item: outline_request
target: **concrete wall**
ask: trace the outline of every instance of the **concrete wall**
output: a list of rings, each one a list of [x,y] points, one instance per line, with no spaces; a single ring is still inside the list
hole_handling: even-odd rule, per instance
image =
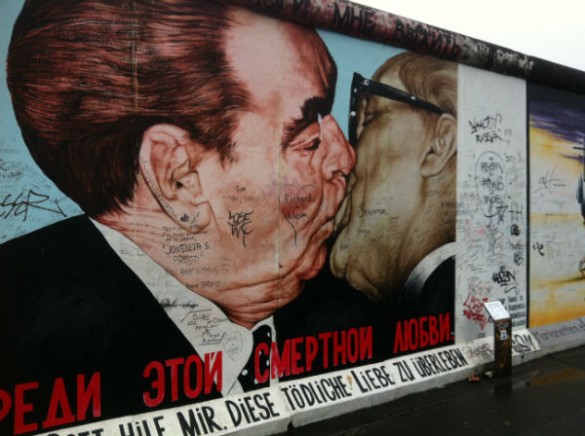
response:
[[[2,434],[95,435],[271,433],[438,386],[490,369],[494,358],[494,327],[484,303],[499,301],[511,317],[513,364],[585,343],[584,212],[583,205],[585,77],[579,72],[379,11],[338,1],[229,1],[244,8],[213,7],[205,2],[164,2],[158,5],[90,0],[80,7],[57,1],[50,7],[27,10],[15,24],[22,2],[3,5],[2,56],[6,60],[13,27],[15,31],[7,65],[9,87],[2,81],[0,132],[0,323],[0,429]]]

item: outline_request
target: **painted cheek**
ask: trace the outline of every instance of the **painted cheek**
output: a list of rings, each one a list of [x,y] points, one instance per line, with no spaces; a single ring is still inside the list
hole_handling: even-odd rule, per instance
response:
[[[285,219],[292,227],[295,232],[299,230],[312,222],[315,218],[319,209],[318,205],[321,203],[322,193],[320,189],[312,185],[306,185],[302,186],[292,184],[281,187],[279,198],[280,208]]]

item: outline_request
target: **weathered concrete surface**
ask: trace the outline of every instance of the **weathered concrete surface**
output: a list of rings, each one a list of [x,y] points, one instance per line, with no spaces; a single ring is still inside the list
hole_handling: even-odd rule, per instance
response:
[[[512,376],[501,379],[490,379],[484,376],[477,382],[462,381],[445,387],[404,397],[389,403],[296,429],[290,429],[287,435],[377,435],[400,434],[438,434],[461,435],[479,434],[486,435],[581,435],[585,426],[585,345],[577,348],[545,356],[513,368]]]

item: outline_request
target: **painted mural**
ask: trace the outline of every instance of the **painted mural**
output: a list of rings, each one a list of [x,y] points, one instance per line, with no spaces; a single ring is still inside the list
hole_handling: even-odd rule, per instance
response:
[[[545,325],[573,319],[585,314],[585,291],[583,249],[585,242],[583,182],[585,131],[583,120],[585,116],[585,104],[581,96],[541,86],[530,85],[529,92],[530,134],[530,220],[531,224],[530,241],[530,285],[531,289],[530,310],[531,326]]]
[[[526,273],[528,253],[525,83],[441,59],[262,16],[245,9],[207,1],[42,0],[1,6],[13,20],[1,36],[7,72],[1,92],[0,169],[0,434],[70,434],[120,435],[229,433],[266,422],[288,422],[301,411],[321,414],[359,398],[394,392],[444,375],[463,374],[494,357],[485,302],[500,300],[513,318],[515,354],[539,348],[528,331]],[[574,150],[576,167],[582,165],[582,151]]]

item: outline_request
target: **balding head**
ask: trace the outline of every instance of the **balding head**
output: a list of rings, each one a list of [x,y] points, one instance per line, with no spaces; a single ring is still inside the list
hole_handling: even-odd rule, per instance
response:
[[[425,255],[455,238],[455,222],[453,210],[456,190],[457,112],[457,75],[456,64],[413,53],[404,53],[388,60],[376,72],[372,80],[410,94],[439,108],[431,111],[423,105],[410,104],[391,97],[391,89],[384,95],[363,91],[357,117],[357,163],[351,178],[349,191],[337,219],[339,233],[331,257],[332,269],[337,276],[344,277],[355,287],[364,291],[377,300],[390,301],[396,298],[409,273]]]

